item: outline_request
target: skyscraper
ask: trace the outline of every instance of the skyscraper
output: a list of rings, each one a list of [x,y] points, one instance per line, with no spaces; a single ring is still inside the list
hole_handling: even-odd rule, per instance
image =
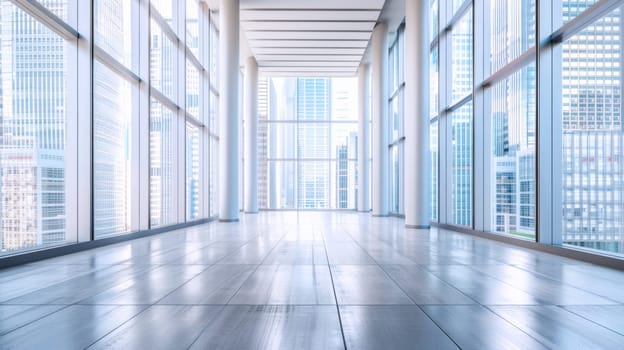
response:
[[[563,43],[562,80],[563,165],[562,169],[563,199],[563,243],[612,252],[624,253],[624,173],[623,147],[622,104],[622,11],[621,7],[604,16],[595,23]],[[595,1],[563,1],[563,18],[565,23],[593,4]]]
[[[330,188],[330,171],[328,161],[318,161],[329,158],[330,150],[330,133],[331,97],[331,80],[327,78],[297,78],[297,118],[298,122],[297,131],[297,151],[299,159],[297,172],[298,194],[298,204],[299,208],[322,209],[329,208]]]
[[[0,140],[0,244],[0,252],[64,242],[66,234],[65,179],[65,131],[67,78],[66,63],[67,47],[63,39],[8,1],[1,1],[0,6],[0,46],[1,93]],[[61,16],[66,7],[65,1],[47,1],[47,7]]]

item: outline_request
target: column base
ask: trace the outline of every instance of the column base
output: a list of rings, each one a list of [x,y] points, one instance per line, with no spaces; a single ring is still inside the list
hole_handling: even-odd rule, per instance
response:
[[[386,215],[380,214],[372,214],[373,217],[389,217],[389,214],[384,214]]]
[[[230,223],[239,222],[239,221],[238,217],[237,219],[219,219],[219,222],[226,223]]]
[[[258,211],[244,211],[244,214],[257,214],[260,212]]]
[[[409,229],[430,229],[430,225],[407,225],[406,223],[405,227]]]

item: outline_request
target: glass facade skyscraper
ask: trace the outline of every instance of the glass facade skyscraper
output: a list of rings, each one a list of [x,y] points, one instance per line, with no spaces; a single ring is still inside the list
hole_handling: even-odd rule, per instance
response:
[[[68,49],[65,40],[10,2],[3,0],[0,4],[0,70],[2,79],[0,109],[0,253],[27,248],[63,243],[66,238],[66,181],[65,172],[66,134]],[[66,9],[66,1],[47,1],[47,7],[61,16]]]

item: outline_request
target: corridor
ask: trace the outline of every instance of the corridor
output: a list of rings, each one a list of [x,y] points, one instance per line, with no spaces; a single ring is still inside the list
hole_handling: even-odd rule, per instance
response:
[[[130,349],[388,349],[462,349],[621,348],[624,341],[624,273],[584,263],[450,231],[405,229],[403,220],[345,212],[263,212],[257,215],[244,215],[240,223],[210,223],[0,271],[0,348],[57,349],[109,348]]]

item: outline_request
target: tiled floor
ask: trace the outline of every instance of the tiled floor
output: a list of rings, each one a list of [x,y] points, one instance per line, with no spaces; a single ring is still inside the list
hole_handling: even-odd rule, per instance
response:
[[[212,223],[0,271],[0,349],[80,349],[84,348],[161,349],[348,349],[543,349],[624,349],[624,273],[492,241],[441,230],[405,230],[401,219],[372,217],[362,213],[272,212],[243,216],[241,223]]]

